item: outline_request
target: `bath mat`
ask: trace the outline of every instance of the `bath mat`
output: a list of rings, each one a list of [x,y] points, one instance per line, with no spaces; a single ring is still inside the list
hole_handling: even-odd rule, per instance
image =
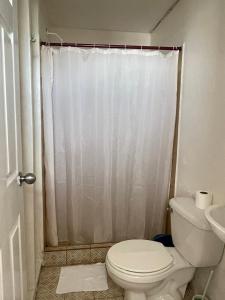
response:
[[[61,270],[58,284],[56,294],[61,294],[73,292],[92,291],[102,291],[108,289],[107,276],[105,265],[104,263],[99,263],[97,264],[82,265],[70,266],[62,267]]]

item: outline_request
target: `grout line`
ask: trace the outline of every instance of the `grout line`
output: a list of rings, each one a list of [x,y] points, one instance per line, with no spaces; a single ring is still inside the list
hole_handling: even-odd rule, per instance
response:
[[[86,264],[92,264],[91,259],[91,250],[89,249],[88,261],[87,259],[88,263]]]
[[[174,9],[176,6],[180,1],[181,0],[178,0],[171,5],[171,6],[161,18],[156,24],[150,32],[150,34],[152,34],[164,20]]]

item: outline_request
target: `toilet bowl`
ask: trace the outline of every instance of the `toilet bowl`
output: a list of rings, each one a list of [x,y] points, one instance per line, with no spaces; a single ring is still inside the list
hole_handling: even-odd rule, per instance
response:
[[[112,280],[125,290],[125,300],[182,300],[185,292],[186,287],[193,277],[196,268],[201,267],[209,267],[216,266],[222,257],[224,245],[212,231],[210,226],[205,218],[204,211],[196,207],[193,198],[178,198],[170,199],[171,215],[171,227],[173,240],[175,247],[171,248],[164,247],[161,243],[147,240],[129,240],[120,242],[111,247],[106,258],[106,266],[108,273]]]
[[[182,289],[191,279],[193,277],[195,268],[182,258],[180,254],[173,248],[165,248],[161,243],[144,240],[129,240],[118,243],[109,249],[106,260],[106,265],[108,273],[112,280],[125,290],[125,300],[142,300],[147,299],[156,300],[160,299],[161,300],[182,300]]]

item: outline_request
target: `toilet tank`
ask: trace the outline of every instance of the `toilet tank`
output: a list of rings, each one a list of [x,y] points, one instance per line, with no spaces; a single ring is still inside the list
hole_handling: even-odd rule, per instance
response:
[[[190,198],[177,197],[170,200],[171,214],[171,227],[173,242],[176,248],[181,255],[191,264],[195,267],[208,267],[217,265],[222,257],[224,245],[220,239],[215,235],[211,229],[210,225],[204,215],[204,211],[196,207],[194,199]]]

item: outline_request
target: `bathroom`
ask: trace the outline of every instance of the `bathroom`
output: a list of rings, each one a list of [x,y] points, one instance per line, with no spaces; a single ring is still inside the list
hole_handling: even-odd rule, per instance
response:
[[[201,299],[207,282],[210,277],[205,299],[216,300],[225,299],[225,257],[223,250],[225,208],[225,140],[223,136],[225,129],[224,115],[225,109],[225,2],[221,0],[131,0],[116,1],[108,0],[0,0],[1,47],[0,52],[0,135],[0,261],[0,300],[110,299],[125,300]],[[185,263],[185,284],[174,289],[170,282],[182,280],[174,277],[166,284],[151,286],[148,282],[146,290],[133,284],[132,289],[119,280],[126,270],[117,274],[118,268],[112,267],[112,262],[120,256],[123,245],[128,252],[134,249],[133,273],[137,272],[141,257],[135,252],[138,248],[143,256],[143,268],[161,267],[164,271],[163,280],[174,274],[171,270],[176,266],[177,252]],[[178,228],[173,226],[177,211],[185,207],[191,220],[195,219],[203,231],[211,236],[206,248],[197,237],[194,243],[187,238],[191,227],[182,227],[181,235],[176,235]],[[83,285],[83,269],[91,275],[93,265],[103,272],[106,287],[58,291],[75,283]],[[174,247],[165,247],[158,243],[155,255],[159,257],[157,265],[147,253],[156,243],[151,240],[158,234],[172,234]],[[207,209],[195,208],[195,198],[202,196],[203,201],[209,200],[208,205],[220,205]],[[70,276],[69,280],[61,281],[63,270],[74,270],[78,275]],[[209,257],[203,263],[193,263],[192,253],[200,253],[199,260]],[[187,255],[177,242],[177,238],[183,238],[184,249],[191,249]],[[220,229],[212,226],[216,215],[220,215]],[[85,190],[86,197],[81,197],[79,187]],[[210,191],[207,195],[195,193],[201,191]],[[122,264],[129,261],[122,254]]]

